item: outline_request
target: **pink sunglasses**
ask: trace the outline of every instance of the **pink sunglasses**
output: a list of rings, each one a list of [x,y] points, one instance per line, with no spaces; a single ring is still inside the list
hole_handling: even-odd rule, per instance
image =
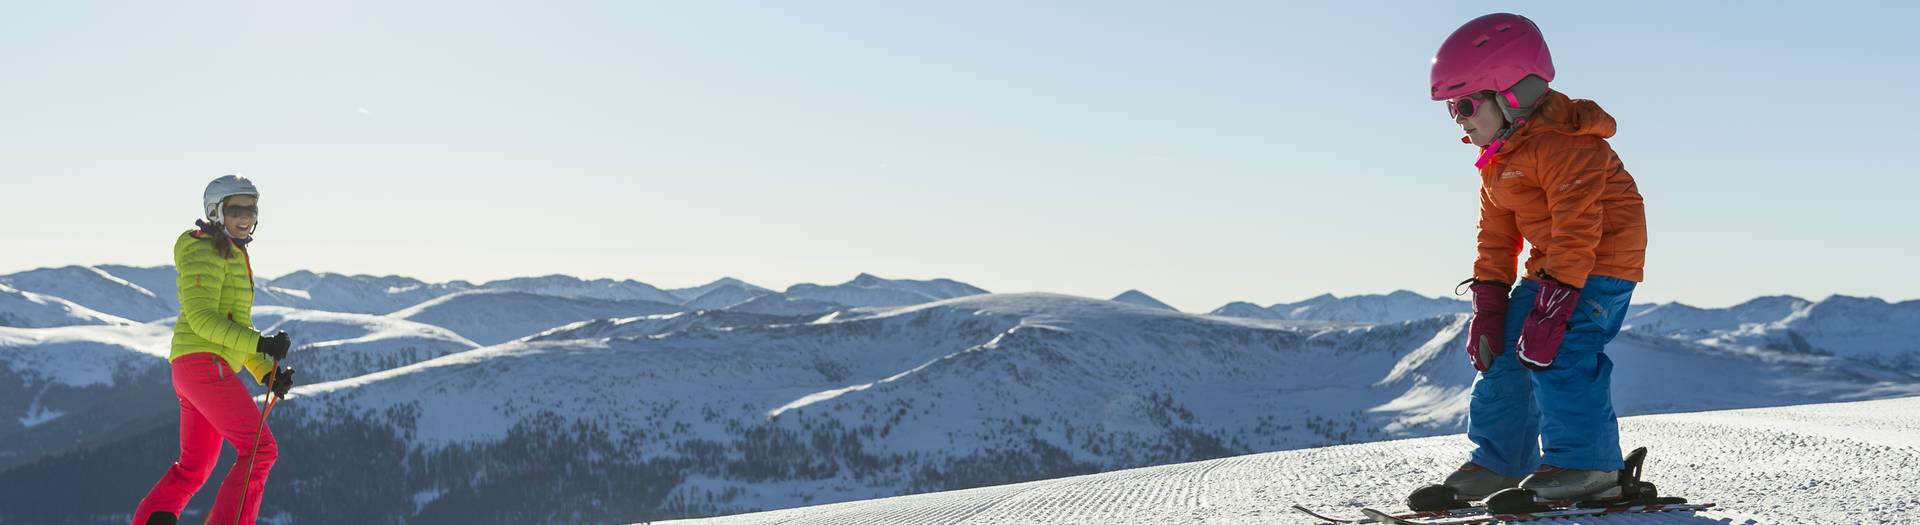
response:
[[[1455,119],[1470,117],[1477,111],[1476,99],[1480,96],[1492,92],[1480,92],[1447,101],[1448,114]],[[1505,98],[1510,107],[1519,107],[1517,97],[1510,91],[1501,91],[1497,95]]]

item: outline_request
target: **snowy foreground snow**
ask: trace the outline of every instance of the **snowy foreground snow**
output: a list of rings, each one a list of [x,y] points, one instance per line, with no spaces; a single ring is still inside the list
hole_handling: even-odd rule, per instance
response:
[[[951,492],[925,494],[666,523],[711,525],[896,524],[1166,524],[1171,523],[1298,524],[1315,522],[1287,508],[1296,503],[1338,516],[1357,516],[1360,507],[1400,508],[1402,495],[1417,485],[1438,479],[1465,458],[1471,448],[1464,436],[1454,435],[1259,454]],[[1528,523],[1657,524],[1920,523],[1920,396],[1899,399],[1622,418],[1624,447],[1650,447],[1645,476],[1665,494],[1718,504],[1718,508],[1696,513],[1641,514],[1540,521]]]

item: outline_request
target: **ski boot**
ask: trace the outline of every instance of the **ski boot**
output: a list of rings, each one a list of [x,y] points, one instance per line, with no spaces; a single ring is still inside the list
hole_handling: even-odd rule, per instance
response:
[[[1488,497],[1484,503],[1491,514],[1523,514],[1567,507],[1588,508],[1624,505],[1679,504],[1687,501],[1682,498],[1660,498],[1653,484],[1641,480],[1641,471],[1647,448],[1641,447],[1629,454],[1625,461],[1625,468],[1617,472],[1576,470],[1546,467],[1523,480],[1518,487],[1502,490]]]
[[[1446,478],[1442,484],[1430,485],[1415,490],[1407,499],[1408,508],[1414,511],[1440,511],[1471,507],[1472,503],[1504,489],[1519,486],[1522,480],[1497,474],[1475,463],[1469,462],[1464,464]]]
[[[1520,482],[1520,488],[1532,491],[1536,499],[1550,501],[1577,501],[1618,499],[1622,492],[1619,473],[1615,471],[1607,471],[1568,469],[1551,466],[1544,466]]]

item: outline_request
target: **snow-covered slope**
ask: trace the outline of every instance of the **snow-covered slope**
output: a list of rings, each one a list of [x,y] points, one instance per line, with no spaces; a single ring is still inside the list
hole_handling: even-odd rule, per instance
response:
[[[586,339],[643,337],[695,330],[725,331],[734,329],[806,322],[805,318],[766,315],[720,310],[701,310],[625,318],[598,319],[567,324],[526,337],[526,341],[562,341]]]
[[[1880,299],[1836,295],[1815,303],[1791,297],[1765,297],[1725,309],[1701,309],[1679,304],[1665,304],[1649,308],[1629,318],[1629,331],[1655,334],[1732,350],[1759,349],[1788,353],[1837,356],[1872,362],[1920,377],[1920,300],[1890,303]]]
[[[1406,491],[1443,477],[1472,450],[1464,435],[1445,436],[1269,453],[957,491],[879,499],[698,520],[663,522],[681,525],[917,524],[928,525],[1035,525],[1215,523],[1248,524],[1301,524],[1315,521],[1286,510],[1296,504],[1339,516],[1358,516],[1360,507],[1399,508]],[[1913,492],[1920,479],[1920,397],[1872,401],[1634,417],[1621,420],[1624,445],[1650,447],[1644,478],[1659,485],[1661,493],[1718,505],[1701,512],[1628,515],[1545,521],[1539,523],[1632,524],[1779,523],[1866,524],[1920,522],[1920,501]]]
[[[142,322],[173,316],[178,305],[140,285],[115,276],[99,268],[87,266],[67,266],[58,268],[44,268],[0,276],[0,283],[19,290],[57,297],[106,314]]]
[[[59,447],[71,446],[80,441],[112,436],[104,431],[143,412],[154,412],[172,405],[172,397],[166,394],[166,363],[172,326],[153,324],[71,326],[29,329],[0,327],[0,469]],[[138,403],[146,399],[157,400],[151,404]]]
[[[1173,311],[1177,311],[1177,309],[1158,300],[1139,290],[1128,290],[1111,299],[1111,301],[1163,310]]]
[[[678,306],[644,301],[615,301],[581,298],[566,298],[520,292],[480,289],[447,295],[389,314],[392,318],[409,320],[445,328],[482,345],[497,344],[569,323],[590,319],[628,317],[681,311]]]
[[[728,311],[775,316],[799,316],[824,314],[847,308],[845,305],[827,301],[797,298],[782,294],[768,294],[728,307]]]
[[[0,283],[0,327],[24,328],[87,325],[135,324],[133,321],[97,311],[61,298],[18,290]]]
[[[305,310],[269,306],[256,308],[253,320],[264,333],[283,329],[293,337],[295,345],[284,362],[297,368],[301,381],[314,383],[347,378],[415,363],[450,354],[479,348],[478,344],[445,328],[386,316]]]
[[[170,312],[177,312],[178,306],[176,273],[171,265],[143,267],[107,264],[95,266],[99,270],[125,281],[132,283],[153,293]]]
[[[797,284],[786,290],[785,295],[792,298],[821,301],[856,307],[899,306],[911,305],[958,297],[986,294],[985,290],[948,279],[938,279],[925,281],[884,279],[873,275],[862,273],[852,280],[838,285],[827,286],[812,284]]]
[[[1834,296],[1760,330],[1775,340],[1789,339],[1788,334],[1802,338],[1816,351],[1870,361],[1907,370],[1920,377],[1920,299],[1890,304],[1882,299]]]
[[[629,279],[617,281],[610,279],[585,280],[565,275],[546,275],[548,276],[515,278],[488,282],[481,285],[482,288],[525,292],[534,294],[561,297],[597,299],[617,301],[645,301],[669,304],[679,304],[683,299],[651,285]]]
[[[1343,298],[1326,294],[1296,303],[1282,303],[1263,308],[1244,302],[1231,303],[1213,311],[1211,315],[1270,319],[1386,323],[1400,322],[1470,311],[1470,305],[1465,301],[1443,298],[1428,298],[1406,290],[1401,290],[1385,295],[1366,295]]]
[[[56,384],[70,386],[84,386],[114,383],[116,374],[128,368],[150,365],[168,356],[172,326],[155,324],[132,324],[113,326],[76,326],[30,329],[0,327],[0,367],[39,384]]]

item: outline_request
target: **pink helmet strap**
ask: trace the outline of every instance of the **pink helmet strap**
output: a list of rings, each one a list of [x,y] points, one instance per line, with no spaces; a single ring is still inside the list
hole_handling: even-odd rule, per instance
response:
[[[1484,168],[1501,149],[1506,144],[1506,138],[1526,122],[1526,118],[1522,117],[1515,120],[1500,133],[1498,137],[1485,147],[1475,163],[1475,168]],[[1512,89],[1498,91],[1497,96],[1505,99],[1511,108],[1517,108],[1522,107]]]
[[[1527,121],[1524,117],[1517,120],[1510,126],[1501,132],[1501,134],[1486,147],[1484,147],[1481,154],[1474,164],[1476,168],[1484,168],[1496,156],[1506,143],[1506,139],[1512,135],[1517,129],[1525,124]],[[1511,96],[1510,92],[1507,93]]]

